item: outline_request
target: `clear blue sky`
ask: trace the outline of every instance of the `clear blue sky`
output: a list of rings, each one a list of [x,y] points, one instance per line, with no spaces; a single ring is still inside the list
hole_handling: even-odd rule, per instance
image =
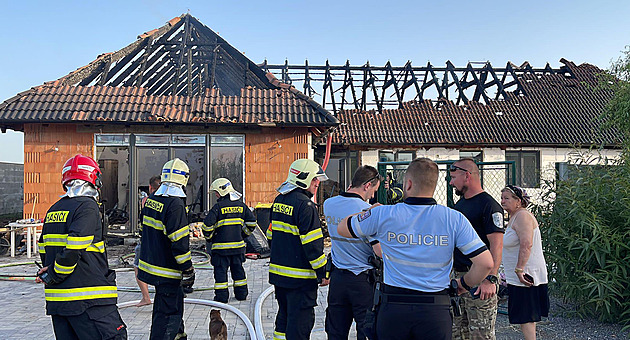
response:
[[[341,0],[299,1],[148,1],[23,1],[0,1],[0,12],[0,102],[43,82],[57,79],[95,59],[99,54],[118,50],[133,42],[139,34],[161,26],[167,21],[188,11],[255,62],[283,63],[287,57],[291,63],[302,63],[308,58],[310,64],[323,64],[328,58],[332,64],[343,64],[348,58],[352,64],[359,65],[369,60],[372,65],[382,65],[388,60],[401,67],[408,59],[417,65],[427,64],[442,65],[448,60],[461,67],[468,61],[490,61],[496,66],[504,66],[508,60],[518,64],[528,60],[534,67],[543,67],[547,61],[557,68],[562,57],[577,63],[587,62],[606,69],[630,41],[630,1],[559,0],[501,1],[462,0],[368,1]],[[23,141],[21,133],[0,134],[0,161],[23,163]]]

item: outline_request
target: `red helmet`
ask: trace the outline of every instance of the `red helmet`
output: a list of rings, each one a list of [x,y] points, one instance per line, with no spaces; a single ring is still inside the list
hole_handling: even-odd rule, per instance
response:
[[[64,165],[62,171],[62,185],[64,185],[64,190],[66,183],[72,180],[77,179],[85,180],[93,185],[98,189],[102,186],[101,177],[101,170],[97,163],[92,158],[77,154],[77,155],[67,160]]]

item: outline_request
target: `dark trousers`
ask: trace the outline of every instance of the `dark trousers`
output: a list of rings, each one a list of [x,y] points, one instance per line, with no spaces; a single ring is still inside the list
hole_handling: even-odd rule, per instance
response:
[[[313,328],[315,319],[314,308],[317,304],[317,287],[306,289],[300,288],[292,289],[275,286],[275,294],[279,307],[275,322],[275,326],[274,339],[282,338],[283,334],[287,340],[294,340],[309,339],[312,328]]]
[[[245,271],[243,267],[243,263],[245,259],[244,254],[230,255],[221,255],[214,253],[211,257],[211,264],[213,265],[214,269],[213,268],[215,283],[215,295],[214,300],[223,303],[227,303],[229,298],[228,283],[228,277],[227,272],[229,267],[234,283],[234,293],[237,300],[245,300],[248,294],[247,284]]]
[[[178,333],[183,334],[184,330],[183,314],[184,310],[184,293],[181,285],[158,285],[154,287],[156,291],[154,299],[150,337],[151,340],[156,339],[172,340],[176,337]]]
[[[127,340],[127,331],[126,326],[123,322],[116,306],[96,306],[88,308],[84,313],[76,316],[66,316],[52,315],[52,323],[56,339],[71,340],[90,340],[94,339],[111,340]]]
[[[373,285],[369,280],[369,275],[365,272],[356,275],[350,271],[337,269],[333,269],[331,273],[328,297],[328,306],[326,310],[326,315],[325,328],[329,340],[348,339],[349,332],[353,319],[356,321],[357,339],[361,340],[366,339],[363,328],[366,313],[372,306],[374,290]]]
[[[418,340],[422,339],[433,340],[452,340],[452,318],[449,305],[412,304],[402,303],[382,303],[378,310],[376,327],[378,340]]]

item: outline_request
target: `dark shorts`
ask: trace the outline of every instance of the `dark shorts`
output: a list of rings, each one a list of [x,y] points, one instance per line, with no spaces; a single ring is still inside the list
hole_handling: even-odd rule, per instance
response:
[[[509,322],[512,324],[521,324],[541,321],[541,317],[547,317],[549,312],[550,303],[549,301],[547,284],[543,284],[538,286],[528,287],[523,287],[511,285],[508,284],[508,292],[509,296],[508,303],[508,310]]]

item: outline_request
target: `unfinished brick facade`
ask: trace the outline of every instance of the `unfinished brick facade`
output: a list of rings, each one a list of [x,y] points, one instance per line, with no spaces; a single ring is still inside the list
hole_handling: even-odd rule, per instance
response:
[[[43,218],[46,212],[63,194],[61,183],[61,168],[66,160],[79,153],[94,157],[94,133],[88,131],[78,132],[75,124],[24,124],[24,218]],[[253,207],[259,203],[271,203],[277,194],[275,190],[286,178],[289,166],[295,159],[308,158],[309,148],[308,128],[289,129],[265,128],[259,133],[247,133],[245,137],[245,190],[246,204]]]
[[[24,205],[23,212],[24,218],[43,218],[46,212],[59,198],[64,192],[61,185],[61,169],[66,160],[79,153],[92,157],[94,152],[94,144],[93,133],[77,132],[76,124],[24,124]]]
[[[263,129],[263,133],[257,134],[247,134],[245,141],[245,178],[246,204],[252,207],[259,203],[272,203],[277,193],[276,188],[287,178],[287,174],[290,164],[296,159],[308,157],[309,148],[307,127],[298,129]]]

